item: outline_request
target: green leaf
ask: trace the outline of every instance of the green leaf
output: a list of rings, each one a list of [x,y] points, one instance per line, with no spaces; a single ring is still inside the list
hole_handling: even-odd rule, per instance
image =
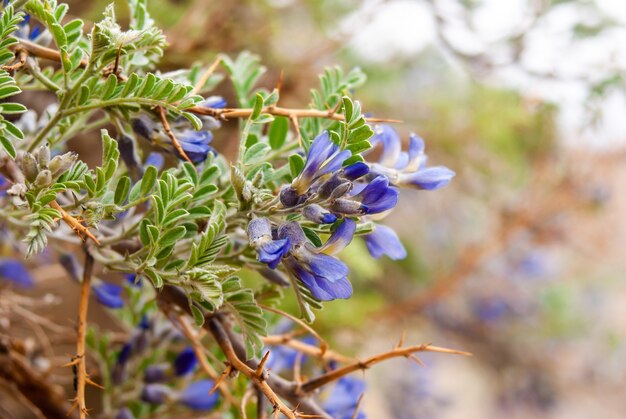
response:
[[[205,321],[205,318],[203,312],[196,306],[190,303],[190,307],[192,315],[194,319],[194,321],[197,327],[202,327]]]
[[[244,164],[250,165],[251,164],[257,163],[267,157],[267,153],[270,148],[267,144],[263,143],[256,143],[246,150],[244,154]]]
[[[2,123],[7,132],[16,138],[20,140],[24,139],[24,135],[20,129],[11,122],[4,120]]]
[[[115,91],[115,89],[117,86],[117,76],[113,74],[110,74],[104,84],[101,95],[102,99],[106,100],[107,99],[111,97]]]
[[[6,152],[14,159],[16,158],[16,150],[12,143],[9,139],[2,135],[0,135],[0,143]]]
[[[297,154],[294,154],[289,157],[289,165],[291,172],[292,177],[294,178],[298,176],[301,172],[304,167],[305,163],[303,157]]]
[[[250,115],[251,120],[256,120],[259,116],[260,115],[263,108],[263,96],[259,93],[257,93],[255,97],[255,101],[252,112],[251,117]]]
[[[276,116],[274,120],[270,126],[269,133],[269,143],[272,149],[276,150],[282,147],[286,141],[288,132],[289,124],[288,118],[280,116]]]
[[[346,123],[350,123],[352,121],[353,115],[353,105],[352,101],[349,97],[345,96],[342,99]]]
[[[0,99],[3,99],[7,97],[15,95],[21,92],[20,88],[13,84],[9,85],[7,85],[0,88]]]
[[[27,111],[27,109],[24,105],[17,103],[4,103],[0,104],[0,113],[7,114],[17,114],[22,113]]]
[[[178,226],[172,228],[167,231],[160,237],[159,242],[159,246],[164,247],[174,244],[185,236],[187,230],[182,226]]]
[[[156,181],[157,175],[158,175],[158,171],[156,167],[149,164],[145,169],[144,175],[141,182],[141,196],[147,195],[152,189]]]
[[[119,179],[116,189],[114,197],[114,201],[116,205],[122,205],[126,198],[128,194],[130,187],[130,179],[128,176],[124,176]]]
[[[158,289],[164,286],[163,280],[159,274],[154,270],[151,268],[146,268],[143,272],[151,281],[154,287]]]

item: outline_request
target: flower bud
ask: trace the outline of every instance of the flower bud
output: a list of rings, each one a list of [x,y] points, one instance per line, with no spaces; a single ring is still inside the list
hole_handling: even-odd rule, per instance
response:
[[[330,196],[330,199],[333,200],[343,197],[345,195],[352,189],[353,185],[351,182],[344,182],[338,186],[334,189]]]
[[[181,376],[186,375],[194,371],[197,364],[197,359],[195,353],[191,347],[187,347],[181,351],[175,359],[173,364],[175,376]]]
[[[148,403],[157,405],[164,404],[173,394],[172,390],[168,386],[161,384],[147,384],[143,389],[141,395],[141,400]]]
[[[34,182],[37,178],[38,172],[37,162],[34,156],[30,153],[27,152],[23,155],[21,164],[23,173],[26,179],[30,182]]]
[[[168,381],[171,377],[170,370],[170,366],[167,364],[154,364],[146,367],[144,374],[144,382],[148,384],[161,383]]]
[[[40,146],[36,153],[36,158],[38,162],[40,168],[45,168],[47,167],[50,160],[50,150],[47,144]]]
[[[340,198],[340,199],[335,200],[331,206],[331,210],[336,213],[344,214],[349,215],[354,215],[363,214],[366,209],[360,202],[352,200]]]
[[[49,186],[52,182],[52,175],[50,171],[51,170],[45,169],[41,171],[40,171],[37,176],[35,182],[35,183],[38,187],[42,187]]]
[[[334,173],[333,175],[320,186],[317,192],[318,196],[324,199],[329,198],[332,193],[342,182],[341,178],[340,178],[338,173]]]
[[[266,218],[255,218],[249,222],[247,229],[249,239],[251,247],[256,247],[260,242],[272,239],[272,230],[270,221]]]
[[[304,208],[302,213],[304,217],[316,223],[321,224],[329,224],[334,223],[337,219],[337,217],[319,205],[315,204],[310,204],[312,205],[308,205]]]
[[[131,411],[126,407],[122,407],[118,412],[115,418],[116,419],[135,419],[135,417]]]
[[[278,235],[280,239],[289,239],[290,243],[294,246],[298,246],[303,244],[307,242],[305,234],[300,225],[296,222],[292,221],[281,225],[278,231]]]
[[[52,174],[53,178],[57,178],[66,172],[73,165],[77,158],[76,153],[69,152],[62,155],[56,156],[49,162],[48,167]]]
[[[292,207],[296,205],[300,202],[302,198],[294,188],[287,186],[280,191],[279,197],[280,201],[284,207]]]

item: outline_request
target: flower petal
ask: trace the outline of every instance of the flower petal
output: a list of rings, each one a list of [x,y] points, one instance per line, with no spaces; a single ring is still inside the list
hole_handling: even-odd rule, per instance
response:
[[[195,368],[197,364],[197,359],[193,350],[191,347],[187,347],[178,354],[173,363],[175,375],[178,376],[186,375],[192,372]]]
[[[377,224],[373,232],[363,237],[365,241],[370,255],[375,258],[379,258],[385,255],[394,260],[404,259],[407,255],[406,250],[394,230],[386,226]]]
[[[356,230],[356,223],[352,219],[346,218],[340,226],[333,233],[325,244],[320,248],[320,252],[329,255],[333,255],[344,249],[351,241]]]
[[[207,379],[203,380],[200,380],[190,384],[180,395],[178,399],[180,403],[193,410],[202,411],[208,411],[214,409],[219,400],[219,396],[216,391],[215,393],[208,395],[214,385],[214,381]]]
[[[124,306],[124,301],[121,295],[123,290],[121,286],[111,283],[103,282],[92,287],[97,301],[107,307],[115,309],[120,308]]]
[[[16,260],[6,259],[0,261],[0,278],[5,279],[20,287],[27,288],[33,287],[35,282],[30,274],[24,264]]]
[[[435,190],[443,187],[447,185],[455,175],[455,172],[443,166],[437,166],[423,169],[413,173],[400,175],[398,183],[399,186],[408,186],[417,187],[418,189],[431,190]]]

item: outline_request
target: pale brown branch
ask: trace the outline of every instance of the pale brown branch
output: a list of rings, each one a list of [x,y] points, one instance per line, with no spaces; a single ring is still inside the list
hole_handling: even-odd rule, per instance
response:
[[[207,69],[202,75],[189,94],[191,96],[195,95],[201,92],[204,86],[210,77],[215,71],[220,63],[221,63],[222,59],[220,55],[218,55],[211,65]]]
[[[10,49],[15,51],[22,50],[26,51],[28,55],[41,58],[47,59],[51,61],[61,62],[61,56],[58,50],[53,49],[41,46],[33,42],[29,41],[25,39],[18,39],[18,43],[11,46]],[[88,61],[86,59],[82,59],[80,63],[80,67],[85,67],[88,65]]]
[[[365,370],[376,364],[386,360],[398,357],[406,357],[416,352],[434,352],[460,355],[471,356],[471,353],[445,348],[434,346],[427,344],[421,345],[402,348],[396,348],[390,351],[373,356],[363,361],[356,362],[352,364],[329,372],[312,379],[302,385],[301,390],[307,394],[319,388],[353,372],[360,370]]]
[[[322,351],[321,349],[316,346],[294,339],[292,334],[288,334],[284,335],[272,335],[262,338],[264,344],[269,345],[284,345],[310,356],[315,357],[327,362],[330,361],[335,361],[343,363],[351,363],[355,361],[355,359],[340,354],[331,350]]]
[[[212,318],[207,319],[208,325],[215,339],[233,368],[239,371],[251,380],[263,393],[277,410],[290,419],[296,419],[297,417],[274,392],[265,379],[259,377],[256,370],[251,368],[238,357],[225,331],[220,323],[217,319]],[[262,377],[266,375],[262,373]]]
[[[212,394],[215,390],[219,390],[221,395],[233,406],[237,406],[237,402],[233,395],[229,392],[227,387],[224,385],[223,380],[230,372],[230,367],[227,367],[224,373],[218,376],[218,374],[207,361],[205,353],[205,349],[186,317],[180,315],[177,319],[183,333],[190,342],[195,355],[201,367],[210,378],[214,380],[215,383],[209,394]]]
[[[193,164],[192,162],[183,149],[180,144],[178,140],[172,130],[167,120],[166,112],[163,107],[159,106],[155,109],[160,119],[165,131],[167,135],[170,139],[174,147],[181,156],[188,162]]]
[[[270,114],[276,116],[282,116],[290,118],[294,117],[301,118],[321,118],[341,121],[345,120],[344,114],[337,114],[332,110],[302,109],[285,108],[276,106],[269,106],[262,109],[261,113]],[[202,115],[206,115],[215,117],[219,119],[226,120],[230,118],[248,118],[253,112],[253,108],[213,108],[196,106],[187,109],[187,111]],[[367,117],[369,118],[365,118],[367,122],[378,122],[399,123],[403,121],[392,119]]]
[[[259,305],[262,309],[273,312],[287,318],[292,321],[299,325],[312,335],[318,340],[320,344],[320,348],[319,348],[321,356],[327,351],[329,346],[327,342],[310,326],[300,319],[290,314],[279,309],[264,305],[260,304]]]
[[[87,315],[94,262],[93,258],[85,247],[85,259],[79,304],[77,332],[76,349],[76,372],[77,376],[76,387],[76,397],[75,402],[78,408],[80,418],[84,419],[88,413],[85,401],[85,388],[88,378],[86,368],[86,360],[85,341],[87,325]]]
[[[10,65],[4,65],[3,64],[2,69],[8,71],[15,71],[25,66],[28,56],[28,52],[24,49],[16,49],[15,51],[15,55],[16,59],[14,63]]]
[[[96,237],[89,231],[87,227],[83,226],[78,220],[68,213],[60,206],[56,200],[49,203],[49,206],[58,211],[59,211],[61,219],[76,233],[79,238],[84,242],[86,241],[86,237],[92,240],[98,245],[100,245],[100,243]]]

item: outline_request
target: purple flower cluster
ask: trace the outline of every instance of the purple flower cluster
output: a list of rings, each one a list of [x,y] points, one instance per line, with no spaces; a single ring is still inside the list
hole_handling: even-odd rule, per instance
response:
[[[316,299],[323,301],[349,298],[352,294],[352,287],[347,278],[348,267],[334,256],[350,242],[355,234],[358,223],[369,222],[373,227],[372,231],[363,236],[370,254],[377,259],[384,255],[394,259],[403,259],[407,253],[396,233],[390,228],[373,222],[382,218],[398,203],[399,187],[409,187],[428,190],[434,190],[447,185],[455,173],[444,167],[425,167],[424,140],[414,135],[410,136],[408,152],[402,151],[400,138],[392,128],[381,125],[372,139],[372,144],[381,144],[383,148],[381,159],[375,163],[358,162],[346,164],[352,153],[348,150],[343,150],[333,142],[327,131],[315,138],[308,151],[305,163],[300,173],[279,192],[279,199],[285,213],[291,211],[302,216],[305,223],[311,222],[320,226],[331,223],[331,236],[323,246],[313,246],[299,222],[256,217],[248,224],[248,234],[251,246],[258,252],[258,260],[274,270],[281,262],[284,270],[301,282]]]

